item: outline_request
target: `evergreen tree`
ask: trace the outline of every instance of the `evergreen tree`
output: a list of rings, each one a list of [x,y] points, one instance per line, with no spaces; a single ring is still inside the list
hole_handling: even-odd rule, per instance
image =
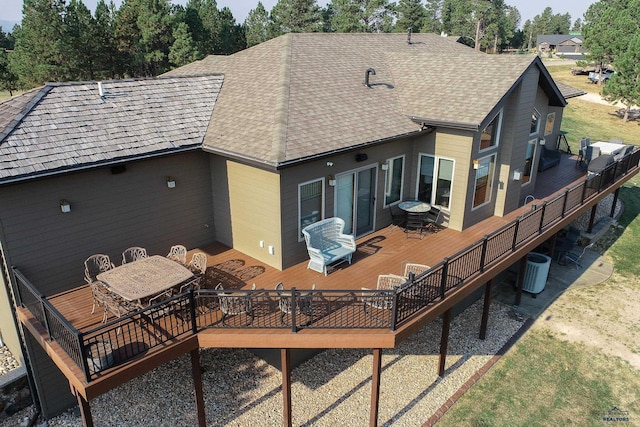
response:
[[[611,102],[621,101],[625,106],[625,110],[623,120],[628,121],[631,106],[636,105],[640,105],[640,32],[637,32],[632,38],[626,49],[615,59],[614,64],[616,72],[609,80],[603,88],[603,94],[606,99]]]
[[[230,9],[227,6],[218,12],[218,39],[220,44],[217,49],[217,53],[225,55],[229,55],[246,48],[246,41],[243,27],[237,24]]]
[[[64,0],[24,0],[22,26],[15,26],[14,33],[16,40],[14,52],[10,55],[10,62],[13,70],[19,77],[21,86],[29,88],[41,85],[48,81],[63,81],[68,74],[64,59],[62,38],[63,28]]]
[[[425,7],[425,17],[422,26],[422,31],[425,32],[440,34],[442,30],[441,13],[442,6],[443,0],[426,0]]]
[[[332,23],[332,29],[338,32],[391,32],[395,26],[393,24],[395,16],[395,4],[391,4],[388,0],[332,0],[331,6],[335,11]]]
[[[200,56],[195,43],[189,32],[188,25],[184,22],[180,22],[173,33],[174,42],[169,51],[169,60],[172,65],[178,67],[192,62],[200,58]]]
[[[64,16],[64,22],[62,38],[63,51],[69,74],[66,76],[68,80],[93,80],[95,77],[96,63],[100,54],[97,37],[97,25],[89,10],[81,0],[71,0],[69,4],[66,8],[66,12]]]
[[[0,49],[14,50],[15,40],[12,34],[10,33],[5,33],[2,28],[0,25]]]
[[[571,32],[581,32],[582,24],[582,20],[579,18],[577,18],[573,25],[571,29]]]
[[[124,71],[115,46],[115,36],[114,32],[115,28],[115,14],[116,8],[113,0],[107,5],[104,0],[98,0],[94,17],[95,23],[95,32],[94,36],[95,40],[94,47],[97,53],[95,61],[95,79],[107,79],[121,76]]]
[[[278,0],[271,12],[271,20],[272,22],[271,35],[276,36],[291,32],[316,32],[322,30],[322,18],[320,9],[315,0]]]
[[[397,20],[395,26],[396,31],[400,32],[404,32],[411,28],[413,32],[420,32],[423,24],[425,23],[426,14],[426,10],[421,0],[400,0],[397,9]]]
[[[10,96],[13,96],[13,92],[18,89],[18,77],[11,69],[8,53],[5,48],[0,48],[0,90],[8,91]]]
[[[137,21],[141,36],[141,49],[144,59],[144,68],[143,75],[150,76],[154,76],[166,71],[170,68],[168,61],[168,53],[173,41],[172,35],[173,31],[171,26],[172,22],[168,0],[143,0],[139,15]]]
[[[270,23],[268,13],[261,2],[259,1],[255,9],[250,10],[247,17],[244,22],[244,26],[246,39],[247,48],[261,43],[269,39],[268,31]]]

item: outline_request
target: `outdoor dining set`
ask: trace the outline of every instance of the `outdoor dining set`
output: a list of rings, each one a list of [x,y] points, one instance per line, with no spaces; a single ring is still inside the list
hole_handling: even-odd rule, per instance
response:
[[[629,154],[633,151],[635,145],[625,145],[623,139],[613,138],[609,142],[603,141],[592,142],[588,137],[581,138],[576,167],[582,167],[587,169],[588,173],[592,174],[597,173],[603,170],[609,165]]]
[[[394,212],[395,207],[391,207],[392,222],[394,226],[402,227],[408,238],[414,236],[422,239],[424,233],[431,231],[436,231],[442,216],[442,213],[440,209],[425,202],[417,200],[408,200],[400,202],[397,207],[401,212]]]
[[[139,247],[131,247],[122,252],[122,264],[116,267],[107,254],[95,254],[85,260],[85,280],[90,286],[93,298],[92,315],[97,306],[103,308],[103,323],[107,321],[109,313],[119,318],[127,314],[153,305],[178,293],[182,293],[192,289],[199,289],[206,270],[207,256],[202,252],[195,252],[187,263],[187,249],[181,245],[174,245],[166,256],[156,255],[149,256],[145,248]]]

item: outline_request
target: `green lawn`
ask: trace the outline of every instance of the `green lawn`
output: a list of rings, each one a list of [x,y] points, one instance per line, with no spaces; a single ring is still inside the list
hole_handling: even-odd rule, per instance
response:
[[[541,319],[442,417],[437,426],[567,426],[640,425],[640,372],[625,360],[599,350],[597,346],[578,343],[543,325],[548,319]],[[640,253],[640,189],[638,185],[640,179],[636,176],[621,189],[620,197],[624,204],[624,212],[618,222],[624,227],[610,231],[611,245],[606,253],[614,262],[616,274],[598,289],[579,290],[564,301],[569,301],[569,308],[561,308],[569,318],[573,309],[576,313],[585,310],[575,303],[590,292],[601,292],[594,316],[585,315],[585,322],[597,323],[600,318],[618,316],[618,310],[634,310],[633,307],[608,307],[605,293],[617,289],[632,295],[637,295],[640,279],[640,264],[636,254]],[[630,143],[640,145],[640,125],[636,122],[623,123],[615,114],[616,107],[595,104],[572,98],[565,109],[562,126],[575,153],[580,136],[589,136],[593,140],[607,140],[612,137],[620,137]],[[556,79],[577,87],[573,82],[586,76],[572,76],[568,71],[571,67],[548,67]],[[630,422],[606,422],[602,420],[614,406],[629,412]],[[633,338],[634,331],[619,332]],[[590,84],[592,92],[597,92],[598,87]],[[614,331],[610,339],[617,342]]]

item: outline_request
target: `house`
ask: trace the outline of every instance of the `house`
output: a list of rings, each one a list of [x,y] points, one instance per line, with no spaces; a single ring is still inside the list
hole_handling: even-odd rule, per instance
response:
[[[486,219],[513,214],[536,183],[541,143],[557,141],[565,99],[538,57],[486,55],[434,34],[413,34],[409,42],[405,34],[288,34],[227,57],[211,56],[153,79],[48,84],[0,105],[0,239],[4,270],[0,312],[9,314],[16,285],[10,267],[17,267],[44,296],[70,290],[82,284],[82,262],[93,253],[118,254],[122,249],[145,242],[148,252],[159,253],[178,241],[191,248],[216,241],[282,271],[308,259],[301,228],[324,217],[339,216],[345,220],[347,233],[361,238],[391,223],[390,207],[405,199],[417,199],[442,208],[445,228],[462,231]],[[67,380],[30,332],[20,327],[44,416],[53,416],[77,402],[64,386]],[[2,314],[2,338],[21,353],[15,320]]]
[[[583,47],[583,37],[578,34],[570,35],[558,34],[552,34],[550,35],[538,35],[536,39],[536,49],[539,54],[555,53],[555,55],[559,56],[561,55],[568,58],[581,59],[586,52]]]

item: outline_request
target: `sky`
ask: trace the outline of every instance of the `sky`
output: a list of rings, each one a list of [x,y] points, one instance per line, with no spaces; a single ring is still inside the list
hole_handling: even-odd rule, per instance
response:
[[[528,19],[533,19],[534,16],[542,13],[544,9],[548,6],[552,8],[554,14],[561,14],[570,13],[572,24],[578,18],[582,18],[589,5],[596,1],[582,0],[564,0],[560,1],[552,0],[535,1],[527,0],[505,0],[506,4],[516,7],[520,12],[522,19],[521,25]],[[258,0],[217,0],[218,8],[229,7],[236,19],[236,23],[242,23],[245,19],[249,11],[257,6]],[[0,7],[0,21],[20,21],[22,13],[22,0],[2,0]],[[270,11],[273,6],[277,3],[277,0],[261,0],[266,10]],[[84,4],[93,11],[98,0],[83,0]],[[175,4],[185,4],[187,0],[172,0],[171,2]],[[327,0],[318,0],[318,4],[322,6],[326,5]],[[117,6],[120,4],[120,0],[115,0]]]

